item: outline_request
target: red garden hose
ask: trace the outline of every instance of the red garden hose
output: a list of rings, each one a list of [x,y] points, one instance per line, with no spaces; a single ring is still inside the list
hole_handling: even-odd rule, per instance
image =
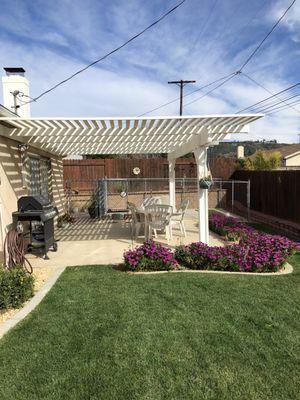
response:
[[[16,266],[21,266],[26,269],[28,273],[32,274],[33,270],[32,266],[29,261],[25,256],[25,247],[23,234],[16,229],[11,229],[7,234],[5,239],[4,246],[4,264],[7,269],[12,268]]]

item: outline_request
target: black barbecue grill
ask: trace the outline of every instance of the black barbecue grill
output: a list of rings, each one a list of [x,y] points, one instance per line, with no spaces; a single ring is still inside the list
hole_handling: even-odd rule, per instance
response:
[[[25,233],[29,238],[28,250],[35,248],[44,248],[44,258],[48,259],[47,253],[51,246],[55,252],[57,249],[57,244],[54,237],[54,217],[58,214],[58,210],[48,200],[41,196],[23,196],[18,201],[18,210],[12,214],[14,224],[25,222],[29,222],[29,231]]]

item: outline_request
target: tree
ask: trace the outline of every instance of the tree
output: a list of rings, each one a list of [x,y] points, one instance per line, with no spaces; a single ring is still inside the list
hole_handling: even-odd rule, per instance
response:
[[[269,158],[268,162],[269,160],[270,169],[275,170],[273,169],[278,169],[281,165],[281,156],[280,152],[276,151],[270,154]]]
[[[253,170],[253,165],[252,161],[250,157],[245,157],[247,158],[240,158],[237,160],[236,167],[239,170]]]
[[[254,170],[269,170],[270,168],[269,164],[267,159],[262,151],[258,151],[253,161],[253,166]]]

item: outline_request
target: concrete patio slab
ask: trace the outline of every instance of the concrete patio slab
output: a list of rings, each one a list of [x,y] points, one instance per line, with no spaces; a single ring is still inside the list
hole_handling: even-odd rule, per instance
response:
[[[141,235],[137,241],[133,240],[131,232],[131,222],[126,220],[118,221],[114,221],[109,218],[103,220],[91,219],[87,216],[81,216],[77,218],[76,222],[56,231],[56,237],[58,241],[58,252],[48,252],[50,260],[43,260],[40,256],[29,255],[30,261],[34,267],[52,266],[55,267],[78,265],[115,264],[122,262],[122,256],[125,251],[142,243],[144,239]],[[198,234],[197,221],[194,213],[190,212],[185,220],[187,234],[186,238],[182,237],[180,230],[176,227],[173,228],[173,240],[170,244],[171,248],[181,244],[187,244],[198,240]],[[217,236],[211,234],[210,239],[210,244],[220,246],[225,245]],[[159,235],[157,241],[167,245],[167,241],[163,235]]]

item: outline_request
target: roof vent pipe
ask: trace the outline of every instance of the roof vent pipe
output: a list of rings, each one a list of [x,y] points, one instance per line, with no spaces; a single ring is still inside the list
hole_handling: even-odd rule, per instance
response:
[[[240,145],[238,146],[237,147],[237,159],[244,158],[244,146]]]

